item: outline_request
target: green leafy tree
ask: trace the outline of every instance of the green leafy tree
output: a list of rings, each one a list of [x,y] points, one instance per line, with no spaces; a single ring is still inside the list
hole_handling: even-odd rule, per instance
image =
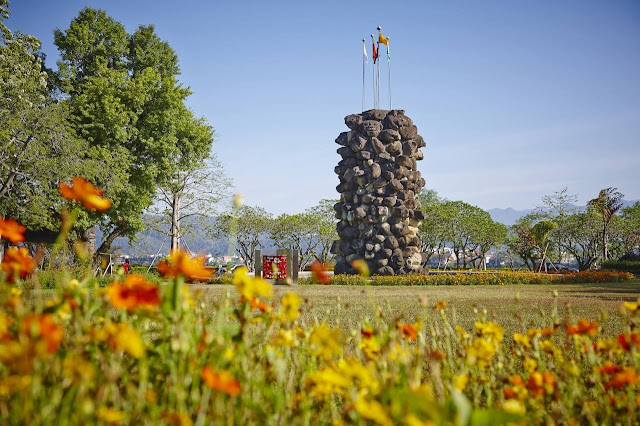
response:
[[[315,206],[305,211],[315,217],[316,223],[318,245],[314,256],[321,262],[325,263],[330,262],[333,256],[330,252],[331,247],[334,241],[338,239],[336,227],[337,220],[332,206],[338,201],[323,199]]]
[[[554,233],[556,239],[561,247],[565,250],[576,260],[580,271],[590,269],[598,259],[600,254],[600,246],[601,238],[600,229],[602,229],[602,218],[592,207],[583,212],[578,212],[564,217],[559,227]]]
[[[436,254],[443,252],[447,242],[446,235],[448,228],[449,217],[447,208],[442,207],[446,200],[440,198],[435,190],[430,190],[424,189],[418,196],[422,209],[425,214],[425,218],[422,222],[419,228],[419,235],[421,242],[421,250],[425,255],[424,261],[425,265]]]
[[[597,210],[601,215],[603,220],[601,232],[602,244],[602,255],[603,261],[608,260],[609,244],[609,229],[613,219],[616,214],[622,207],[622,200],[624,195],[615,188],[610,187],[601,190],[597,198],[595,198],[589,201],[589,205]]]
[[[638,251],[640,247],[640,202],[637,202],[633,205],[622,209],[622,237],[624,241],[625,252],[631,252]]]
[[[272,227],[273,221],[272,215],[262,208],[243,205],[236,208],[231,212],[220,215],[216,218],[215,224],[207,231],[212,238],[225,238],[229,241],[230,247],[235,252],[243,259],[244,263],[250,271],[254,271],[255,261],[255,252],[256,248],[262,247]]]
[[[90,157],[88,143],[75,137],[69,121],[68,109],[65,104],[60,103],[51,95],[52,91],[42,58],[38,53],[41,42],[34,37],[17,32],[13,33],[2,23],[9,15],[8,2],[2,2],[0,8],[0,216],[14,217],[28,227],[30,231],[54,235],[59,225],[59,216],[62,200],[57,189],[58,181],[81,173],[92,181],[101,173]]]
[[[521,218],[511,227],[507,242],[510,250],[516,254],[523,262],[528,269],[533,271],[541,258],[537,243],[532,234],[533,223],[531,217],[526,216]]]
[[[474,247],[472,251],[473,255],[472,261],[476,263],[476,268],[484,267],[486,270],[486,256],[492,248],[501,246],[505,243],[508,231],[507,227],[503,223],[494,222],[488,213],[484,214],[478,214],[471,240]]]
[[[541,262],[538,271],[540,271],[544,267],[546,273],[547,271],[547,266],[545,262],[549,245],[549,234],[559,227],[554,221],[541,221],[535,224],[531,229],[530,235],[532,236],[534,240],[538,250],[541,254]]]
[[[299,266],[301,271],[308,266],[316,256],[321,240],[319,237],[321,233],[322,224],[317,215],[307,210],[306,212],[292,215],[288,214],[283,214],[279,216],[273,221],[273,225],[270,232],[270,237],[279,248],[291,248],[299,253]]]
[[[212,129],[201,119],[195,119],[183,104],[191,92],[177,81],[179,70],[177,56],[170,46],[156,35],[153,26],[141,26],[132,34],[128,34],[123,25],[107,15],[106,11],[84,8],[65,31],[55,30],[54,41],[60,52],[61,59],[58,63],[57,82],[72,115],[77,135],[90,144],[90,156],[109,165],[110,176],[94,183],[108,191],[114,204],[100,224],[106,236],[97,252],[107,251],[117,236],[132,236],[143,227],[142,214],[152,203],[160,185],[170,181],[184,165],[183,158],[189,158],[194,166],[209,154],[212,140]]]

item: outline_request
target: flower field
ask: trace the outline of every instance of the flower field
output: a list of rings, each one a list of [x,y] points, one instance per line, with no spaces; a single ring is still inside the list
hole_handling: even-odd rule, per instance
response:
[[[159,286],[134,275],[116,281],[103,290],[92,288],[92,277],[79,281],[67,276],[54,296],[30,307],[26,300],[37,299],[4,282],[0,331],[0,415],[6,423],[92,422],[174,424],[244,423],[263,424],[352,423],[403,424],[496,424],[515,421],[601,424],[634,417],[638,414],[637,373],[640,366],[640,317],[637,303],[624,303],[625,331],[614,336],[602,336],[600,324],[592,319],[562,320],[553,305],[539,323],[507,337],[503,326],[489,319],[486,312],[478,312],[472,327],[457,325],[445,301],[425,304],[417,318],[387,317],[381,312],[363,320],[351,334],[328,322],[301,318],[302,299],[291,291],[274,301],[272,286],[239,270],[234,277],[234,293],[210,307],[199,291],[193,292],[183,281],[190,274],[199,274],[196,260],[174,255],[165,269],[168,279]]]
[[[207,280],[211,272],[202,266],[204,261],[177,250],[157,266],[163,278],[159,283],[137,274],[117,277],[103,289],[93,274],[75,269],[55,275],[56,291],[43,290],[24,283],[36,265],[26,248],[11,247],[4,256],[0,281],[0,424],[293,424],[468,425],[523,424],[637,424],[639,415],[638,374],[640,367],[640,301],[620,299],[616,331],[605,331],[606,315],[575,316],[568,307],[559,307],[557,291],[537,317],[523,318],[524,309],[498,301],[501,310],[512,310],[518,324],[506,326],[505,317],[474,306],[471,319],[462,320],[446,299],[428,302],[426,293],[417,295],[419,309],[410,316],[402,309],[393,309],[388,301],[370,299],[372,315],[360,315],[345,325],[340,314],[352,309],[349,301],[320,310],[289,289],[276,289],[264,280],[249,276],[243,267],[235,271],[231,287],[218,287],[218,297],[208,297],[210,286],[189,286],[186,281]],[[107,206],[99,191],[79,181],[61,193],[88,209],[99,210]],[[1,233],[15,243],[22,241],[24,230],[14,221],[0,220]],[[55,249],[62,251],[77,208],[69,216]],[[359,289],[358,299],[366,299],[367,289]],[[632,283],[624,294],[638,294]],[[82,247],[74,246],[81,259]],[[315,286],[324,290],[339,287]]]

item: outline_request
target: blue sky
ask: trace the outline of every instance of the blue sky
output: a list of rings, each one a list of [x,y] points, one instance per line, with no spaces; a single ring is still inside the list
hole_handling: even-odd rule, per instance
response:
[[[323,198],[337,198],[334,167],[339,160],[334,140],[344,129],[343,116],[361,110],[362,37],[368,37],[379,24],[391,39],[393,107],[405,109],[427,142],[419,168],[430,187],[449,199],[461,199],[486,209],[496,207],[530,208],[538,204],[541,197],[567,186],[585,202],[604,187],[616,186],[631,200],[640,196],[640,1],[467,1],[366,2],[246,1],[58,1],[12,0],[9,26],[39,37],[50,67],[58,54],[52,42],[54,28],[65,29],[84,5],[104,9],[132,32],[139,24],[154,24],[159,35],[177,51],[182,71],[181,80],[195,91],[188,104],[199,115],[203,115],[216,129],[215,151],[247,204],[259,205],[274,213],[301,211]],[[386,106],[387,86],[383,78],[380,99]],[[371,105],[371,90],[367,91],[368,109]]]

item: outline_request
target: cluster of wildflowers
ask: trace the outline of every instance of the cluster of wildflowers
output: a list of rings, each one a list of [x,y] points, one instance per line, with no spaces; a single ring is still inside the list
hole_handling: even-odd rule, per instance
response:
[[[640,301],[626,301],[621,307],[624,331],[609,337],[603,335],[601,322],[591,319],[558,318],[557,309],[511,334],[485,312],[477,312],[473,327],[461,327],[447,302],[423,303],[422,313],[413,318],[382,312],[345,326],[334,316],[320,317],[296,292],[277,288],[241,267],[233,273],[234,291],[217,300],[207,299],[206,294],[185,283],[208,277],[201,259],[177,250],[158,269],[165,279],[158,285],[139,275],[116,278],[106,289],[98,289],[92,274],[74,279],[61,274],[58,290],[47,301],[42,293],[20,284],[19,280],[33,269],[26,251],[6,259],[0,284],[0,423],[145,424],[404,424],[408,425],[481,424],[612,424],[628,419],[632,425],[640,415],[637,377],[640,369]],[[13,224],[3,225],[19,234],[25,233]],[[318,279],[324,279],[320,269],[315,270]]]

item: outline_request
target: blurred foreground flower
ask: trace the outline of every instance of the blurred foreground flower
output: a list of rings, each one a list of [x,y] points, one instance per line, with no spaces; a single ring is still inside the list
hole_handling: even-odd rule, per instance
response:
[[[210,279],[214,271],[204,267],[205,257],[191,257],[186,251],[180,250],[171,251],[168,261],[162,261],[158,263],[157,268],[158,272],[164,277],[166,278],[182,276],[192,281],[206,281]]]
[[[160,304],[160,297],[158,285],[148,282],[142,275],[134,274],[127,277],[123,283],[116,281],[109,285],[106,290],[108,300],[114,307],[122,309],[132,310],[137,308],[152,309],[156,307]]]
[[[217,371],[206,365],[202,370],[202,378],[205,384],[212,389],[215,390],[221,391],[231,396],[235,396],[239,394],[241,389],[240,384],[228,371]]]
[[[567,333],[570,335],[585,335],[594,336],[597,334],[598,326],[597,322],[590,322],[583,318],[579,320],[578,325],[573,325],[571,324],[567,325]]]
[[[299,316],[299,306],[302,300],[298,295],[292,292],[288,292],[281,300],[282,309],[284,316],[287,321],[295,321]]]
[[[6,239],[10,241],[14,244],[25,241],[24,232],[26,231],[26,227],[25,227],[13,219],[8,219],[0,218],[0,238]]]
[[[327,273],[327,269],[325,265],[317,260],[312,263],[310,267],[314,280],[319,283],[326,285],[330,284],[330,278]]]
[[[141,337],[137,330],[127,323],[116,323],[112,322],[105,325],[103,329],[94,330],[93,336],[96,341],[106,342],[112,349],[125,352],[136,358],[142,358],[145,354],[145,347]]]
[[[266,281],[258,277],[249,277],[246,267],[239,267],[234,272],[232,282],[243,298],[250,301],[257,296],[268,297],[272,297],[272,286]]]
[[[370,270],[368,265],[365,260],[361,259],[357,259],[352,262],[351,266],[358,271],[359,274],[363,276],[368,277],[370,274]]]
[[[108,210],[112,205],[111,201],[102,197],[103,191],[95,186],[85,179],[78,177],[73,177],[71,186],[62,181],[57,185],[62,196],[67,199],[72,201],[76,201],[90,211],[98,211],[100,212]]]
[[[2,263],[0,264],[1,268],[7,276],[8,282],[12,283],[16,281],[16,279],[25,279],[35,268],[35,262],[29,253],[28,249],[24,247],[11,247],[6,252]]]
[[[34,314],[26,316],[23,320],[22,327],[23,333],[36,340],[36,352],[40,354],[48,353],[51,354],[56,353],[64,336],[64,332],[61,326],[56,323],[52,314],[47,314],[37,315]]]

